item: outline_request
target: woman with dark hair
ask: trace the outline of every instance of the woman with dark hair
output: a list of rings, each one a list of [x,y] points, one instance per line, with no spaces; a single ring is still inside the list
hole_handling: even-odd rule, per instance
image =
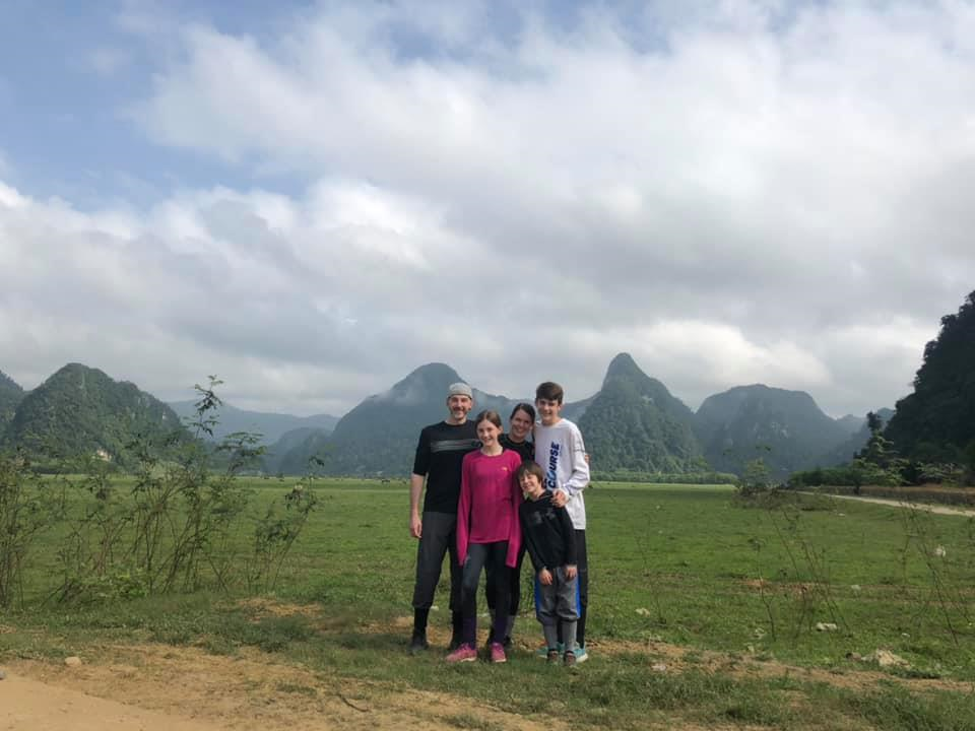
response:
[[[518,452],[523,461],[534,461],[534,444],[529,439],[537,416],[533,405],[525,402],[516,405],[510,415],[508,432],[501,435],[500,442],[503,448]]]

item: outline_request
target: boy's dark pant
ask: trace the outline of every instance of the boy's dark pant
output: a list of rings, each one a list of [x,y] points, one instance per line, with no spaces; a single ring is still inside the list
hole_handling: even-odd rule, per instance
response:
[[[585,633],[588,603],[588,561],[585,530],[574,530],[577,556],[579,602],[579,617],[577,625],[577,643],[580,648],[585,647]]]
[[[430,609],[440,577],[445,552],[450,554],[450,610],[461,611],[461,569],[459,565],[456,544],[456,515],[436,512],[424,512],[422,518],[422,532],[417,551],[416,578],[412,605],[416,609]]]
[[[495,578],[495,596],[496,606],[505,607],[509,605],[509,568],[506,564],[508,545],[507,540],[485,544],[469,544],[467,557],[463,569],[461,592],[461,602],[464,621],[464,642],[470,644],[476,643],[476,592],[482,569],[488,564],[491,568],[491,573]],[[507,624],[507,613],[496,613],[490,638],[491,642],[503,642]]]

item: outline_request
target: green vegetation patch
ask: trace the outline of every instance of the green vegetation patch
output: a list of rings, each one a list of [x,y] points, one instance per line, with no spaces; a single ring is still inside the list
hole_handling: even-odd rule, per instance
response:
[[[975,680],[975,632],[971,610],[975,583],[975,531],[971,520],[817,497],[791,495],[784,502],[742,508],[728,487],[599,484],[587,496],[591,566],[591,661],[573,672],[544,664],[520,648],[504,668],[478,663],[459,668],[445,665],[441,646],[416,659],[406,654],[416,544],[407,530],[407,487],[378,481],[316,479],[304,486],[318,501],[292,551],[283,559],[273,590],[251,591],[243,581],[223,587],[215,570],[202,565],[197,589],[79,601],[58,599],[59,557],[66,527],[42,531],[25,561],[21,594],[1,620],[11,630],[0,634],[0,656],[54,658],[110,642],[153,642],[197,646],[220,655],[250,647],[301,663],[318,673],[459,695],[532,717],[570,717],[589,727],[638,728],[677,717],[700,724],[808,728],[971,728],[970,694],[919,692],[902,686],[916,678],[939,678],[946,682]],[[253,497],[221,549],[233,573],[252,557],[254,532],[269,507],[294,490],[294,482],[238,478],[237,486]],[[856,691],[806,681],[794,673],[784,680],[753,677],[739,669],[751,661],[833,671],[840,680],[879,670],[892,678],[888,686]],[[532,646],[541,635],[532,614],[527,569],[515,638]],[[434,638],[445,638],[449,622],[445,570],[431,622]],[[73,514],[83,514],[93,494],[80,486],[73,495]],[[677,664],[654,650],[671,644],[690,652]],[[881,648],[906,663],[882,670],[874,656]],[[132,480],[112,483],[120,497],[133,487]],[[475,716],[458,716],[455,725],[484,723]]]

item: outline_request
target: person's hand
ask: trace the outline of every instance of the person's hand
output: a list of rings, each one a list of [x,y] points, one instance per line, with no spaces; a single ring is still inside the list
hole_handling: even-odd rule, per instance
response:
[[[560,489],[554,492],[551,501],[554,506],[560,508],[565,506],[568,501],[568,496],[566,492]]]
[[[553,580],[552,574],[550,573],[548,569],[541,569],[538,574],[539,582],[543,585],[547,586],[552,584]]]
[[[419,515],[412,515],[410,522],[410,533],[413,538],[420,539],[422,535],[422,521]]]
[[[566,578],[569,580],[576,578],[577,574],[577,565],[566,565],[564,570]]]

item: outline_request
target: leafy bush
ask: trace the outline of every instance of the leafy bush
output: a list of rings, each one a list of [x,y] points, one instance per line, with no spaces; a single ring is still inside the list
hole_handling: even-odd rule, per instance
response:
[[[101,460],[90,460],[81,484],[87,496],[67,524],[58,557],[63,571],[62,584],[55,596],[62,602],[84,603],[196,589],[213,580],[226,590],[234,581],[246,581],[249,586],[267,589],[272,587],[283,562],[302,531],[315,502],[314,495],[305,495],[299,487],[285,497],[286,510],[282,516],[274,503],[263,517],[254,517],[255,542],[252,556],[242,557],[236,538],[251,496],[238,476],[253,465],[263,452],[253,435],[242,433],[229,434],[215,449],[201,438],[211,434],[217,420],[211,415],[221,402],[213,390],[220,382],[212,376],[208,387],[196,386],[200,396],[195,415],[188,425],[196,438],[187,442],[179,431],[172,441],[145,438],[126,447],[137,461],[134,485],[129,493],[120,495],[109,475],[111,467]]]
[[[0,609],[12,604],[21,585],[22,571],[25,560],[37,535],[59,519],[63,510],[63,501],[55,488],[45,482],[31,467],[30,461],[20,453],[0,453]]]
[[[748,497],[769,492],[772,484],[770,471],[762,457],[746,462],[741,478],[737,482],[738,494],[743,497]]]

